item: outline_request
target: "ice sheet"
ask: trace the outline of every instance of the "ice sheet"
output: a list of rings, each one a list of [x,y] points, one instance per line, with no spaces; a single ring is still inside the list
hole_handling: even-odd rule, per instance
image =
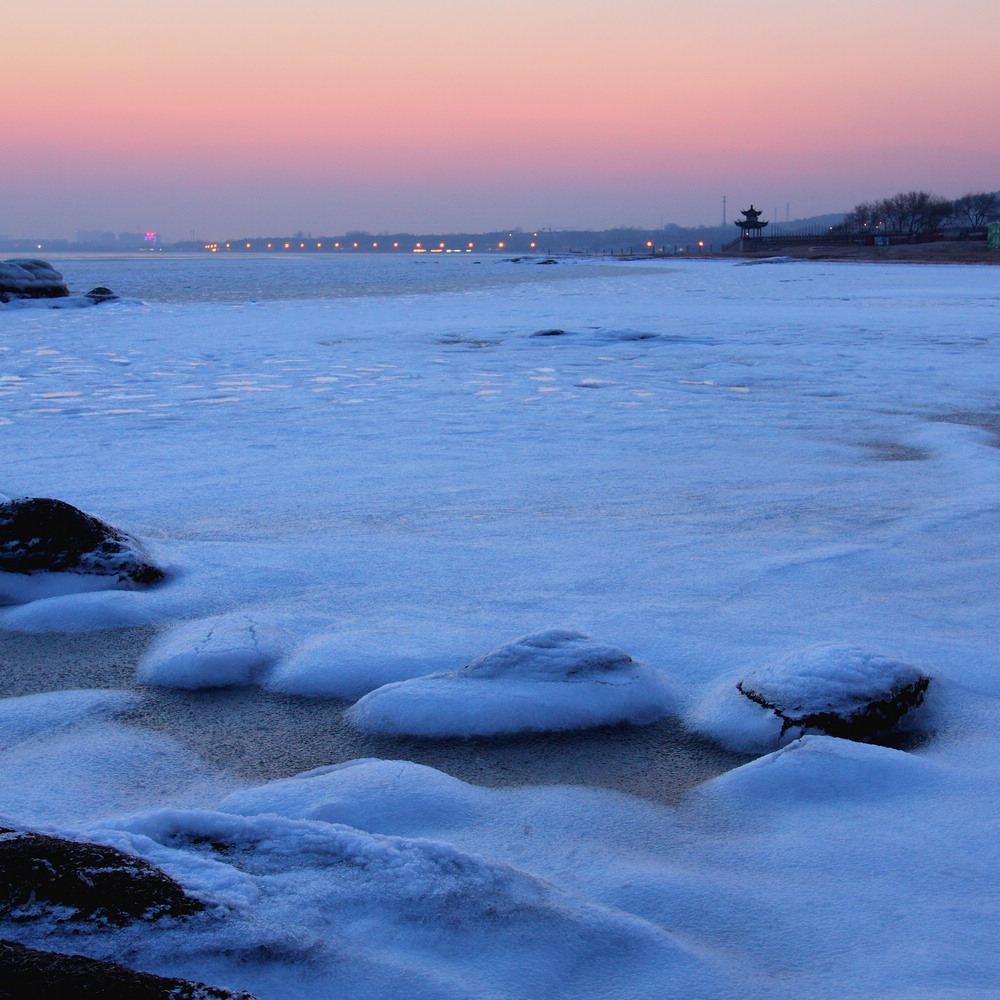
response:
[[[1000,726],[997,599],[1000,498],[996,268],[795,263],[750,268],[706,260],[654,272],[576,265],[572,280],[326,300],[118,303],[111,309],[4,311],[0,344],[0,492],[61,498],[144,539],[171,580],[146,592],[71,593],[0,610],[0,628],[32,633],[147,625],[167,632],[226,615],[276,623],[292,637],[262,679],[297,695],[355,697],[405,677],[451,672],[513,637],[565,625],[619,648],[669,681],[673,710],[691,726],[717,734],[721,715],[709,705],[715,687],[817,643],[858,646],[934,670],[925,742],[911,753],[809,737],[711,782],[676,809],[587,788],[477,789],[409,763],[365,762],[251,790],[128,720],[96,717],[34,733],[1,752],[0,813],[129,844],[223,906],[202,926],[114,939],[75,936],[72,950],[133,956],[139,966],[280,996],[624,998],[629,996],[987,998],[999,982],[996,734]],[[10,740],[37,716],[18,705],[0,719]]]

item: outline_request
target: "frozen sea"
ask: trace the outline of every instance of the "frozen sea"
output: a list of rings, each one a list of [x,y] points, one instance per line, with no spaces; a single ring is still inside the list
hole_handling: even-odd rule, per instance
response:
[[[0,641],[0,822],[108,842],[152,859],[212,907],[188,924],[83,933],[37,922],[0,925],[0,936],[277,997],[480,998],[993,997],[1000,979],[998,532],[1000,511],[1000,268],[799,262],[558,260],[453,256],[236,257],[53,258],[75,293],[106,284],[126,298],[86,309],[0,308],[0,494],[59,497],[140,537],[169,578],[149,591],[19,592],[22,581],[1,580]],[[760,722],[734,686],[744,676],[818,646],[866,651],[917,666],[932,681],[906,735],[889,748],[812,735],[785,742]],[[578,650],[612,669],[581,670]]]

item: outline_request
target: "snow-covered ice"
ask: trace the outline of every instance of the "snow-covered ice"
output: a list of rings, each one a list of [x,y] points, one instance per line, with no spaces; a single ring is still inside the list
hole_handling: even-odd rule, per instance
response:
[[[34,924],[0,925],[4,936],[255,992],[259,997],[530,998],[989,998],[1000,980],[997,733],[1000,729],[997,581],[1000,577],[1000,273],[995,267],[565,261],[545,267],[440,259],[58,261],[71,288],[107,284],[127,298],[98,310],[4,309],[0,315],[0,495],[58,497],[141,538],[168,578],[150,590],[56,594],[0,610],[0,630],[73,646],[87,632],[137,626],[158,631],[135,678],[118,664],[101,691],[24,694],[9,677],[46,678],[44,659],[0,667],[0,824],[35,825],[137,851],[214,905],[188,925],[65,934]],[[577,785],[482,788],[404,758],[418,738],[355,735],[380,747],[340,758],[334,734],[356,699],[355,718],[381,703],[398,733],[420,719],[451,735],[540,726],[674,716],[692,730],[766,755],[704,782],[675,805]],[[735,687],[745,677],[806,697],[856,691],[846,649],[867,678],[910,665],[931,679],[909,751],[816,735],[797,736]],[[187,737],[223,683],[245,698],[319,711],[320,767],[262,784],[237,777],[223,736],[208,766]],[[484,653],[558,627],[627,654],[601,693],[563,660]],[[452,754],[504,754],[509,737],[453,739]],[[159,732],[143,721],[168,702],[192,726]]]
[[[241,784],[230,776],[216,774],[176,741],[125,724],[115,717],[135,707],[140,699],[132,693],[114,690],[58,691],[0,700],[0,755],[3,771],[3,792],[0,798],[0,825],[46,828],[61,824],[93,821],[165,803],[191,805],[207,803]]]

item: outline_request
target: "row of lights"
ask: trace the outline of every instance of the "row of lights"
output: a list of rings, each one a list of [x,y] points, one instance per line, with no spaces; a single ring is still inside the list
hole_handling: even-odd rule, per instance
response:
[[[424,248],[421,242],[417,242],[412,253],[453,253],[470,252],[474,247],[474,243],[470,241],[464,250],[459,248],[449,249],[443,241],[437,248]],[[220,248],[219,243],[205,243],[205,249],[211,252],[218,252]],[[291,242],[284,242],[280,247],[286,250],[293,248]],[[501,241],[497,243],[497,249],[505,249],[505,242]],[[333,249],[343,248],[341,242],[334,242]],[[244,244],[246,249],[252,249],[253,243],[248,241]],[[265,247],[270,250],[274,248],[274,242],[268,242]],[[224,249],[228,250],[232,249],[232,244],[228,242],[224,244]],[[303,242],[299,242],[298,249],[305,249],[307,244]],[[316,242],[315,249],[322,249],[324,243]],[[379,244],[376,240],[371,245],[374,250],[379,248]],[[393,249],[399,249],[400,244],[395,241],[392,245]],[[354,241],[351,248],[358,249],[360,244]],[[530,248],[535,249],[537,244],[531,241]],[[532,234],[537,237],[537,233]],[[509,236],[513,236],[512,232]]]

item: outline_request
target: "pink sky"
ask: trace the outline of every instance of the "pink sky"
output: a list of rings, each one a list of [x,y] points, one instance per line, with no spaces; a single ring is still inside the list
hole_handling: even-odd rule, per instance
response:
[[[919,187],[947,196],[1000,188],[999,3],[993,0],[677,0],[181,0],[161,4],[107,0],[50,0],[42,5],[17,4],[5,14],[4,124],[0,134],[0,235],[72,236],[78,229],[158,230],[171,240],[306,231],[487,229],[717,223],[727,194],[731,218],[744,201],[799,216],[846,210],[858,201]]]

